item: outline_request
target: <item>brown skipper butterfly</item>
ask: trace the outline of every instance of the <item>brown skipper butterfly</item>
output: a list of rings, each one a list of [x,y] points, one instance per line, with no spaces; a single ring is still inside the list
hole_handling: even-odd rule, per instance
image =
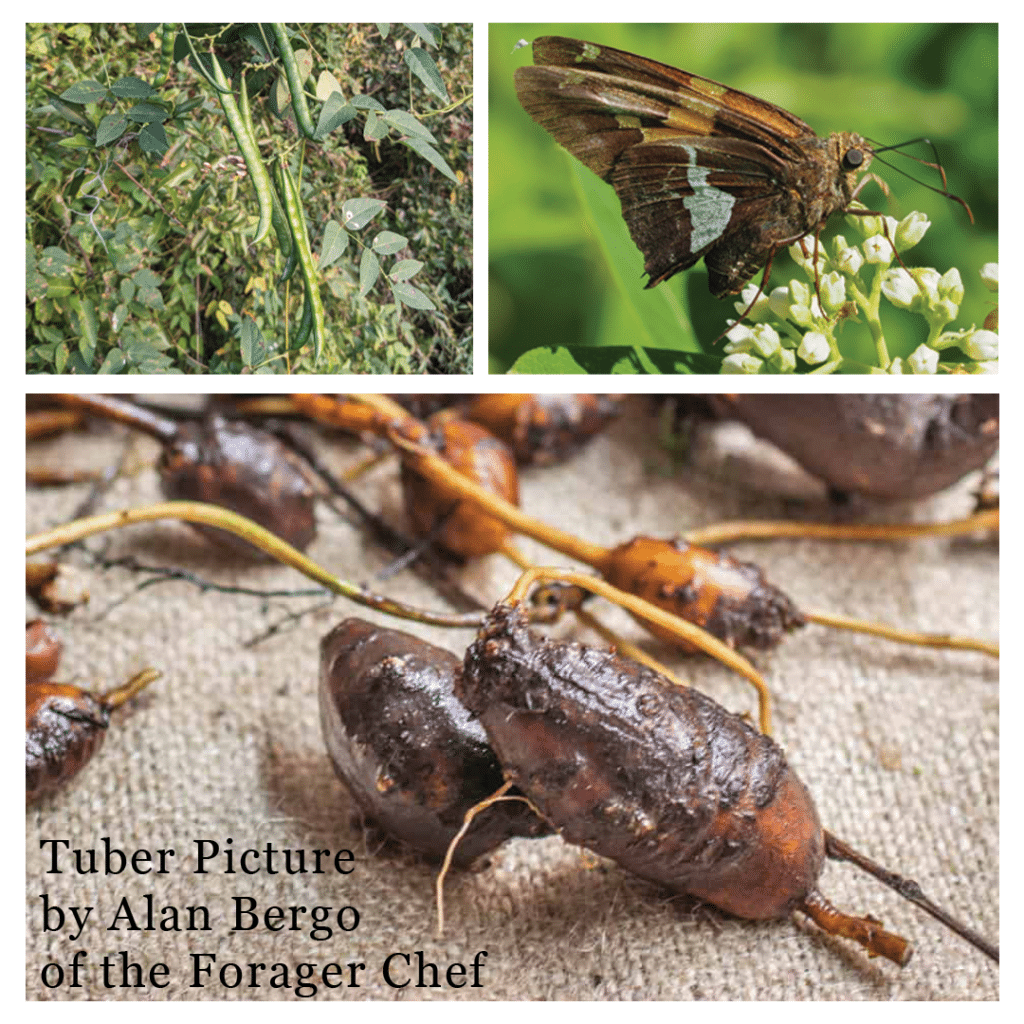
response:
[[[601,45],[563,37],[541,37],[533,43],[534,65],[516,70],[515,87],[524,110],[574,156],[615,188],[632,238],[644,256],[649,288],[704,259],[713,296],[735,293],[780,250],[822,227],[832,214],[847,209],[858,192],[857,176],[871,164],[872,148],[862,136],[841,131],[822,139],[801,119],[762,99],[646,58]]]

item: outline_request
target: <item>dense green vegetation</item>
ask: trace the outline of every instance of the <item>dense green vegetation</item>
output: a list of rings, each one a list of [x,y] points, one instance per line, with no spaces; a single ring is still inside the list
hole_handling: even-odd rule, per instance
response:
[[[516,369],[532,372],[717,372],[723,347],[710,345],[736,313],[731,302],[711,298],[703,263],[648,292],[644,290],[643,261],[620,218],[615,193],[560,148],[520,107],[513,86],[513,69],[531,62],[530,47],[513,49],[519,39],[561,34],[632,51],[763,97],[805,119],[819,135],[853,130],[884,146],[926,136],[935,142],[953,192],[969,202],[977,222],[972,227],[963,208],[877,162],[873,167],[892,189],[888,200],[871,184],[862,197],[874,209],[899,219],[914,210],[924,211],[933,224],[922,242],[910,251],[907,265],[960,269],[966,293],[957,323],[981,325],[995,300],[977,278],[982,264],[997,261],[998,156],[996,25],[859,24],[649,25],[514,24],[491,27],[489,115],[490,369],[504,373],[528,350],[532,357]],[[881,311],[891,355],[904,358],[925,339],[925,322],[887,306]],[[941,187],[939,172],[893,153],[884,158],[929,185]],[[769,289],[799,276],[787,255],[776,258]],[[857,237],[842,218],[835,218],[823,240],[838,232]],[[932,160],[928,146],[910,146],[912,156]]]
[[[29,24],[27,28],[27,367],[29,372],[226,373],[466,373],[472,370],[472,27],[467,25],[213,25]],[[306,232],[309,255],[289,264],[292,239]],[[292,178],[298,216],[287,219],[282,193]],[[311,120],[306,120],[292,89],[303,95]],[[284,73],[292,56],[294,76]]]

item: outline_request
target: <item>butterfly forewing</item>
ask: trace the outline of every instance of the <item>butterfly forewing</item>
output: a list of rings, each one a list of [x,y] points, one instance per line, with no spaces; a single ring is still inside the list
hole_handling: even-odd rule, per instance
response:
[[[534,66],[517,69],[514,81],[524,109],[566,149],[616,189],[630,233],[643,254],[650,287],[705,258],[713,295],[739,291],[748,278],[780,247],[817,228],[832,213],[849,203],[854,178],[840,166],[842,146],[864,141],[853,135],[818,138],[807,124],[782,109],[743,92],[636,55],[583,41],[545,36],[534,42]]]

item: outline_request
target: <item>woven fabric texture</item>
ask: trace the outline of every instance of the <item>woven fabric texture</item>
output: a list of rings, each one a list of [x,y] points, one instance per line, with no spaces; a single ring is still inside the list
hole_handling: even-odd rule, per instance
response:
[[[152,664],[164,677],[114,717],[105,746],[70,786],[26,812],[28,999],[297,1000],[299,964],[341,964],[330,989],[315,974],[316,999],[830,1000],[997,999],[998,968],[908,903],[848,865],[827,864],[819,885],[834,905],[853,913],[874,915],[915,944],[915,957],[902,970],[798,920],[752,923],[664,891],[555,837],[508,842],[475,871],[453,873],[446,886],[446,934],[437,938],[433,865],[364,828],[325,753],[317,711],[318,642],[334,623],[351,614],[387,621],[337,598],[233,594],[110,564],[129,557],[142,566],[174,566],[226,587],[302,591],[312,586],[292,570],[223,555],[185,525],[164,521],[94,538],[64,556],[79,571],[90,601],[54,623],[66,647],[61,678],[101,690]],[[993,938],[998,938],[998,668],[982,655],[920,649],[810,625],[756,660],[774,692],[775,736],[813,794],[824,826],[877,861],[917,880],[928,895]],[[684,460],[657,446],[657,418],[639,401],[613,427],[565,465],[523,472],[521,505],[531,513],[597,543],[613,545],[638,533],[662,536],[729,518],[833,517],[821,486],[734,424],[699,427]],[[761,564],[798,604],[926,630],[998,636],[998,550],[990,538],[862,544],[797,541],[733,544],[733,552]],[[375,583],[391,559],[360,527],[323,503],[311,555],[339,575],[426,607],[445,608],[444,599],[409,570]],[[350,874],[224,873],[225,859],[196,875],[198,839],[243,850],[350,850],[355,867]],[[754,691],[719,665],[673,655],[618,609],[600,607],[601,618],[732,710],[755,713]],[[102,853],[104,836],[121,851],[174,849],[166,873],[79,874],[61,846],[61,874],[48,873],[54,840]],[[29,465],[103,467],[121,455],[127,432],[110,426],[31,445]],[[124,472],[101,499],[104,511],[158,500],[154,442],[135,440]],[[950,519],[971,511],[976,476],[939,496],[913,504],[857,507],[857,517],[877,521]],[[28,490],[27,523],[31,533],[68,519],[88,491],[78,485]],[[352,485],[362,498],[397,526],[404,521],[396,465],[389,460]],[[462,587],[489,605],[507,592],[518,571],[495,555],[460,570]],[[121,952],[144,969],[167,964],[166,987],[106,988],[100,963],[108,955],[119,983]],[[305,907],[279,929],[233,930],[235,897],[250,897],[259,909]],[[357,909],[358,927],[314,939],[310,911],[317,906]],[[93,907],[84,928],[44,931],[43,892],[51,907]],[[356,442],[313,436],[323,458],[340,471],[366,454]],[[472,633],[391,623],[459,653]],[[438,987],[418,985],[417,953],[440,968]],[[210,930],[187,931],[189,905],[209,909]],[[151,898],[155,928],[129,931],[122,907],[129,906],[141,927]],[[542,565],[567,561],[525,540],[521,549]],[[70,988],[70,963],[75,950],[86,950],[80,988]],[[598,642],[568,621],[552,632]],[[473,987],[472,963],[482,950],[481,986]],[[50,964],[64,965],[64,984],[45,986],[57,976]],[[249,963],[267,965],[252,988]]]

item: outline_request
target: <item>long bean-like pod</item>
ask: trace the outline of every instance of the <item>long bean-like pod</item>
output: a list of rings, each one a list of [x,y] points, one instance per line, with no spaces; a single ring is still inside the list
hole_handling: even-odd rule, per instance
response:
[[[316,132],[310,114],[305,96],[303,83],[295,56],[284,23],[271,23],[290,90],[292,106],[299,129],[303,135],[312,140],[316,140]]]
[[[311,330],[314,342],[314,363],[319,362],[323,346],[325,332],[323,307],[319,289],[318,270],[310,249],[304,214],[298,189],[287,165],[282,163],[283,197],[286,213],[291,229],[312,313],[312,321]]]
[[[212,74],[219,91],[219,98],[230,128],[240,149],[257,196],[260,218],[252,244],[257,244],[265,238],[271,226],[273,210],[273,188],[268,171],[260,155],[257,143],[251,129],[251,114],[247,119],[242,113],[227,82],[217,57],[211,53]],[[241,76],[243,103],[248,108],[244,71]],[[227,92],[219,88],[225,86]]]

